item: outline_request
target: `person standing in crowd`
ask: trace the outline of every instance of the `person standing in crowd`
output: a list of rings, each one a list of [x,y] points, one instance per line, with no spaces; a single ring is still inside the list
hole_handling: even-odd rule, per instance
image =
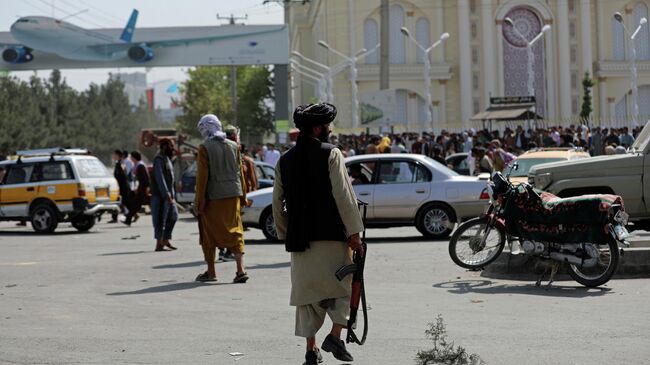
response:
[[[129,197],[131,190],[124,168],[122,164],[123,158],[123,152],[120,150],[115,150],[112,157],[114,162],[114,177],[118,183],[120,199],[120,207],[122,211],[126,214],[128,214],[128,204]],[[107,223],[116,223],[118,220],[118,212],[112,212],[112,219]]]
[[[257,190],[258,186],[257,175],[256,176],[255,165],[254,160],[249,156],[246,147],[242,144],[240,148],[240,153],[242,157],[242,161],[246,191],[248,193]]]
[[[142,160],[141,154],[137,150],[130,153],[130,159],[132,160],[132,164],[135,177],[134,180],[134,190],[128,193],[129,197],[127,207],[128,211],[125,217],[125,220],[121,222],[129,226],[130,226],[132,222],[136,220],[135,218],[142,207],[147,202],[148,198],[150,183],[149,175],[146,167]]]
[[[275,145],[273,143],[269,143],[268,146],[268,150],[265,154],[265,162],[269,164],[274,167],[277,163],[281,155],[279,151],[275,149]]]
[[[238,268],[233,283],[245,283],[249,278],[244,269],[244,263],[243,259],[244,251],[243,226],[240,213],[241,207],[247,204],[246,191],[241,157],[237,143],[226,138],[226,134],[219,119],[213,114],[207,114],[199,120],[197,127],[204,140],[199,149],[197,164],[197,172],[195,206],[199,221],[200,241],[207,266],[207,271],[197,276],[196,281],[205,282],[217,280],[215,267],[216,251],[217,247],[231,250],[234,255]]]
[[[493,164],[489,157],[487,156],[486,151],[483,147],[474,147],[472,150],[472,155],[476,162],[477,160],[478,169],[476,169],[475,174],[486,173],[492,173],[493,169]]]
[[[433,151],[433,156],[432,158],[436,161],[445,166],[447,166],[446,160],[442,157],[442,151],[439,146],[434,146]]]
[[[619,137],[620,143],[620,145],[624,147],[624,148],[628,148],[629,147],[634,143],[635,139],[629,131],[628,127],[623,127],[622,132]]]
[[[316,344],[316,334],[323,324],[326,313],[331,318],[333,325],[321,348],[341,361],[352,361],[353,357],[347,350],[340,338],[342,329],[346,327],[349,314],[351,287],[351,277],[338,281],[333,273],[343,265],[351,263],[351,250],[363,250],[359,234],[363,229],[363,223],[358,209],[356,196],[348,177],[343,156],[339,149],[326,142],[331,131],[329,126],[336,116],[336,108],[328,103],[301,105],[295,109],[293,118],[300,133],[296,146],[282,156],[276,168],[276,179],[273,194],[273,213],[279,238],[284,241],[286,250],[291,253],[291,293],[290,304],[296,307],[295,335],[306,338],[306,365],[315,365],[322,360],[319,349]]]
[[[175,189],[175,182],[172,161],[174,154],[174,146],[172,140],[164,138],[159,141],[159,151],[154,158],[151,185],[151,199],[150,204],[156,242],[156,251],[164,251],[165,247],[173,250],[177,249],[170,242],[172,235],[173,229],[178,218],[178,212],[175,203],[176,194]]]

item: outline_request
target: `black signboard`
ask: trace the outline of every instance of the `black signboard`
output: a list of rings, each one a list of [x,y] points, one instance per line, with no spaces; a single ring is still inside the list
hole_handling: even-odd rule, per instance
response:
[[[509,97],[490,97],[490,103],[494,105],[509,104],[528,104],[536,102],[535,96],[513,96]]]

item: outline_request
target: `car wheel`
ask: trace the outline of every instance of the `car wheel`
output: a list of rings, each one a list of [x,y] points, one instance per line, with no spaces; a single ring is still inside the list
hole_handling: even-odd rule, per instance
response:
[[[90,230],[95,224],[96,220],[94,216],[81,216],[79,217],[75,217],[71,222],[72,226],[80,232],[86,232]]]
[[[273,242],[279,242],[272,212],[271,208],[267,208],[262,214],[260,220],[260,227],[264,235],[268,241]]]
[[[31,223],[34,230],[39,233],[51,233],[57,228],[58,224],[57,211],[51,205],[45,204],[41,204],[33,208],[31,212]]]
[[[446,206],[439,204],[432,204],[423,208],[419,213],[416,219],[416,227],[423,236],[430,239],[443,239],[448,237],[452,232],[455,225],[455,220],[453,212]]]

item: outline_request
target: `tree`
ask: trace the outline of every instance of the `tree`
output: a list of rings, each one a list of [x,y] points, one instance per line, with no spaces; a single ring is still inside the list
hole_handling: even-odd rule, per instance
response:
[[[592,102],[591,89],[594,85],[594,81],[590,76],[589,72],[585,72],[582,82],[583,90],[583,101],[581,110],[580,115],[582,121],[588,124],[593,110],[592,106]]]
[[[153,117],[142,104],[134,110],[129,104],[122,82],[111,77],[106,83],[101,85],[93,84],[86,90],[82,92],[72,89],[65,81],[58,70],[54,70],[48,79],[41,79],[33,75],[29,81],[22,81],[14,77],[0,77],[0,153],[0,157],[13,154],[16,150],[55,147],[77,147],[86,148],[106,162],[110,159],[111,152],[116,148],[132,150],[138,147],[137,136],[140,129],[158,123],[152,122]]]
[[[199,137],[196,127],[198,120],[204,115],[210,113],[217,115],[222,122],[228,125],[236,114],[240,129],[243,135],[258,135],[273,130],[273,115],[271,104],[273,97],[271,74],[267,66],[243,66],[237,68],[237,111],[232,110],[230,91],[230,67],[200,66],[187,72],[189,77],[180,87],[182,97],[180,101],[175,101],[183,110],[183,115],[177,119],[177,126],[182,132]]]

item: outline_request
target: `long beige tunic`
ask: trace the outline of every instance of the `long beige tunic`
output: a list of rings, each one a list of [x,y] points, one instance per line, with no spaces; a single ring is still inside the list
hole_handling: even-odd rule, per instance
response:
[[[291,277],[292,287],[290,301],[291,306],[297,306],[317,303],[325,299],[342,298],[350,295],[351,287],[351,275],[339,283],[334,274],[342,266],[351,263],[351,251],[347,246],[347,242],[327,241],[315,241],[310,243],[310,248],[303,252],[291,252]],[[349,179],[343,156],[340,150],[335,148],[331,152],[329,160],[329,174],[332,187],[332,193],[348,237],[352,235],[363,231],[363,222],[358,208],[356,196]],[[276,166],[276,179],[274,183],[273,199],[272,208],[279,240],[285,240],[288,223],[288,218],[282,211],[284,192],[281,179],[280,162]]]

